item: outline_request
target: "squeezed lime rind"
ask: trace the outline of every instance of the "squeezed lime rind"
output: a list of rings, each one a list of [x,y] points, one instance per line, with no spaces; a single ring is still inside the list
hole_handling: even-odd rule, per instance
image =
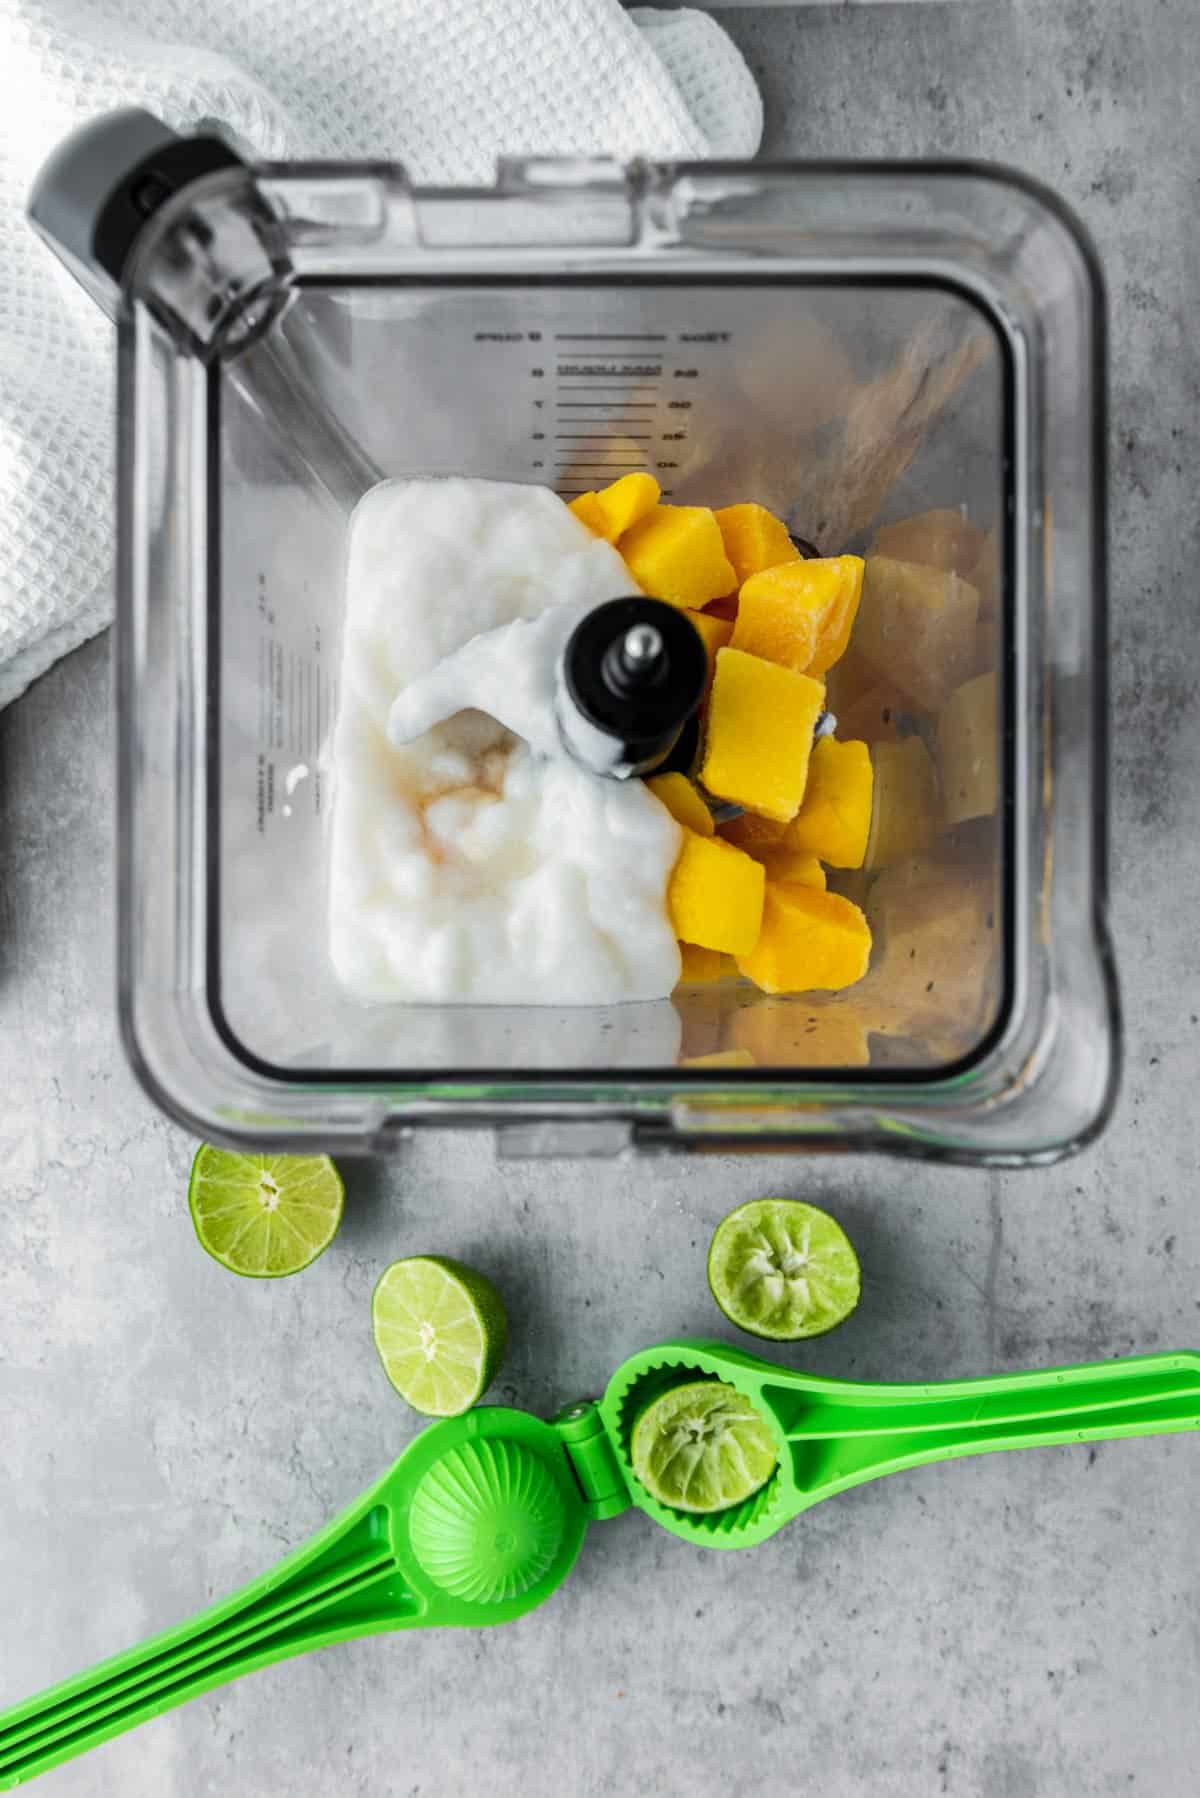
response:
[[[828,1333],[855,1311],[861,1295],[861,1271],[855,1250],[840,1225],[825,1212],[800,1200],[768,1198],[750,1201],[729,1214],[717,1227],[710,1246],[707,1268],[711,1295],[728,1320],[749,1334],[772,1341],[796,1341]]]

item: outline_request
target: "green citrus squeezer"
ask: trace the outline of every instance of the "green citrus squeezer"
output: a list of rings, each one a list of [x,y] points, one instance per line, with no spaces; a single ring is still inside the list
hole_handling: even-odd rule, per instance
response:
[[[314,1538],[262,1577],[194,1619],[0,1715],[0,1791],[13,1787],[222,1682],[298,1653],[369,1633],[433,1626],[479,1627],[514,1619],[547,1599],[571,1570],[589,1524],[637,1506],[677,1536],[713,1548],[758,1544],[818,1501],[882,1475],[934,1461],[994,1450],[1200,1429],[1200,1353],[1159,1354],[1063,1369],[931,1384],[868,1384],[809,1376],[717,1343],[680,1340],[638,1353],[620,1365],[600,1403],[579,1402],[548,1423],[515,1409],[486,1407],[433,1424],[415,1439],[384,1477]],[[779,1463],[769,1482],[741,1505],[705,1516],[674,1511],[652,1499],[633,1473],[629,1440],[643,1408],[670,1386],[699,1378],[726,1380],[756,1405],[778,1439]]]

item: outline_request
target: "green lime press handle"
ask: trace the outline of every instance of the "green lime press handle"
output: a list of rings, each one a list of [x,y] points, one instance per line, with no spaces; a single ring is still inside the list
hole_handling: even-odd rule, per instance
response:
[[[361,1635],[417,1627],[490,1625],[521,1615],[547,1599],[573,1567],[589,1522],[616,1515],[632,1501],[677,1535],[713,1547],[742,1547],[762,1540],[820,1500],[884,1474],[935,1460],[1005,1448],[1200,1429],[1200,1354],[1158,1355],[1065,1369],[936,1384],[870,1385],[806,1376],[720,1344],[683,1341],[642,1352],[618,1368],[599,1407],[584,1402],[548,1424],[516,1410],[484,1408],[434,1425],[417,1437],[384,1478],[314,1539],[260,1579],[200,1616],[0,1716],[0,1791],[14,1786],[212,1687],[290,1655]],[[666,1387],[701,1376],[731,1381],[759,1407],[778,1435],[779,1464],[769,1483],[743,1504],[708,1516],[685,1515],[656,1503],[633,1474],[629,1451],[633,1426],[643,1406]]]
[[[0,1791],[8,1790],[204,1691],[289,1656],[365,1634],[419,1627],[490,1624],[507,1620],[542,1602],[569,1571],[581,1544],[590,1514],[556,1429],[521,1412],[481,1409],[425,1430],[377,1484],[303,1547],[251,1584],[193,1619],[0,1715]]]
[[[709,1546],[737,1548],[763,1540],[817,1502],[885,1474],[960,1456],[1043,1445],[1200,1430],[1200,1354],[1184,1351],[1071,1367],[950,1382],[897,1385],[856,1383],[796,1373],[716,1342],[668,1342],[626,1361],[611,1383],[600,1407],[634,1502],[677,1535]],[[780,1438],[780,1464],[770,1483],[741,1506],[706,1517],[686,1516],[659,1504],[643,1490],[632,1471],[629,1449],[633,1423],[644,1405],[666,1386],[696,1375],[726,1379],[758,1405]]]

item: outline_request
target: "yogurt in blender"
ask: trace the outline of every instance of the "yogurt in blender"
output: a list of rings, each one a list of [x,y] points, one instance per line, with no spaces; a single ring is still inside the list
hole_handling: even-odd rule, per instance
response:
[[[342,672],[333,750],[334,788],[329,905],[330,954],[337,977],[351,994],[370,1003],[598,1005],[666,998],[680,977],[680,955],[666,906],[666,890],[682,837],[679,827],[642,782],[605,780],[563,757],[541,754],[486,711],[460,710],[407,744],[388,738],[389,715],[405,690],[478,635],[567,606],[573,615],[636,588],[613,546],[594,537],[552,492],[535,486],[460,478],[385,481],[364,496],[350,522]],[[544,632],[528,633],[535,650]]]

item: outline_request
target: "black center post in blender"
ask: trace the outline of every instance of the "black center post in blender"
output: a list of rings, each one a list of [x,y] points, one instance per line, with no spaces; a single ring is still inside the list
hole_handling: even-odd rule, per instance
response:
[[[707,656],[700,636],[682,611],[661,600],[634,596],[612,600],[593,609],[576,627],[564,648],[556,705],[564,742],[574,758],[593,771],[623,777],[659,770],[686,736],[695,719],[707,681]]]

